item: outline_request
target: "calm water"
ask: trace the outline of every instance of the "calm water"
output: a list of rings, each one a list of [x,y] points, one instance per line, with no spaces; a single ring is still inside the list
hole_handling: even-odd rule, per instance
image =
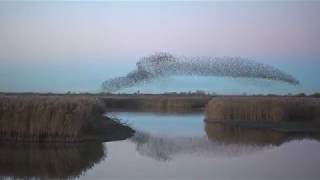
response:
[[[7,177],[66,178],[94,179],[117,178],[142,178],[146,179],[157,178],[188,178],[197,179],[202,178],[237,179],[241,178],[268,179],[278,179],[282,178],[297,179],[318,179],[320,175],[319,167],[320,163],[320,144],[317,138],[296,136],[274,132],[226,128],[220,125],[203,123],[203,113],[181,114],[126,112],[109,113],[109,115],[118,117],[130,124],[137,131],[134,137],[123,141],[65,145],[61,144],[37,145],[24,144],[18,145],[5,145],[0,148],[0,175],[3,178]]]

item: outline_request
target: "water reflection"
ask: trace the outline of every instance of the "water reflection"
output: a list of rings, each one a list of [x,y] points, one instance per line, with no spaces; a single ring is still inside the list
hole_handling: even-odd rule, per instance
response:
[[[87,170],[91,168],[96,164],[103,160],[106,156],[104,147],[102,143],[92,143],[70,144],[10,144],[1,144],[0,153],[0,179],[9,178],[18,179],[46,179],[50,178],[59,179],[67,179],[79,177],[82,174]]]
[[[254,145],[263,146],[268,145],[280,145],[290,139],[290,134],[279,132],[274,131],[262,130],[243,128],[232,127],[217,123],[205,123],[205,131],[207,135],[208,138],[213,142],[221,143],[226,144],[231,144]]]
[[[258,151],[263,150],[266,146],[260,146],[237,144],[229,144],[219,143],[212,141],[205,136],[195,137],[172,137],[153,135],[146,133],[140,132],[136,132],[136,135],[130,140],[135,143],[137,147],[137,151],[141,154],[155,159],[160,161],[164,161],[173,160],[176,156],[189,154],[208,157],[212,157],[219,156],[217,157],[226,156],[238,156],[244,154]]]
[[[266,146],[270,145],[274,146],[278,146],[284,143],[292,140],[308,138],[310,139],[319,140],[319,136],[315,133],[293,133],[277,131],[256,129],[251,128],[233,127],[218,123],[205,123],[205,131],[208,138],[213,142],[221,143],[226,144],[234,144],[251,145]]]
[[[193,178],[204,177],[210,179],[214,177],[244,177],[249,174],[253,177],[282,177],[286,175],[311,175],[318,176],[318,169],[319,159],[316,155],[320,148],[319,143],[314,141],[297,142],[299,141],[286,142],[299,138],[309,138],[318,139],[315,135],[291,134],[280,132],[229,127],[221,124],[214,124],[204,123],[202,115],[159,115],[125,113],[123,117],[117,116],[124,120],[130,120],[137,131],[133,137],[123,141],[100,143],[60,144],[0,144],[0,179],[10,178],[29,179],[72,179],[80,177],[84,179],[126,178],[142,178],[146,179],[159,178]],[[274,169],[278,170],[278,174],[275,174]],[[115,133],[115,137],[119,137],[118,133]],[[106,149],[108,145],[108,159]],[[114,132],[120,132],[115,128]]]
[[[229,127],[221,124],[205,123],[205,130],[206,136],[171,136],[148,133],[141,131],[137,131],[135,135],[130,140],[135,143],[137,151],[142,155],[150,157],[160,161],[166,161],[174,159],[174,157],[185,154],[209,157],[228,157],[245,155],[279,146],[285,142],[295,139],[306,138],[306,137],[316,139],[318,138],[309,134],[291,134],[282,132],[270,131],[264,131],[252,129]]]

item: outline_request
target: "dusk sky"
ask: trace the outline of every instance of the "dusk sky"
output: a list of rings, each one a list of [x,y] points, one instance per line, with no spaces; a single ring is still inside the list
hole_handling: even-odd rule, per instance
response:
[[[57,92],[74,91],[78,92],[91,91],[95,92],[99,91],[100,85],[104,80],[115,76],[124,75],[135,67],[135,63],[140,57],[145,56],[161,51],[169,52],[176,55],[195,56],[240,56],[273,65],[295,76],[303,83],[298,87],[282,83],[259,80],[220,78],[187,78],[175,77],[140,86],[126,91],[132,92],[143,88],[146,92],[183,91],[200,89],[221,93],[289,93],[302,92],[311,93],[320,90],[320,83],[318,79],[320,67],[320,2],[304,2],[238,2],[121,2],[100,2],[90,3],[86,2],[18,3],[0,2],[0,91],[18,91]]]

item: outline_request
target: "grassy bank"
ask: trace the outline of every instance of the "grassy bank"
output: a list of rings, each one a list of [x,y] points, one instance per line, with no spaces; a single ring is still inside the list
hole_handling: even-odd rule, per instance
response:
[[[72,141],[95,140],[103,140],[114,139],[107,136],[110,131],[110,128],[120,128],[121,132],[127,128],[128,134],[133,133],[133,132],[129,127],[121,126],[102,115],[105,111],[105,107],[103,103],[95,97],[75,96],[48,96],[26,95],[14,95],[8,96],[2,95],[0,98],[0,140],[45,141]]]
[[[218,97],[212,99],[208,104],[206,108],[206,119],[209,121],[241,121],[274,122],[290,122],[294,121],[311,122],[320,122],[320,99],[316,98],[304,97]]]

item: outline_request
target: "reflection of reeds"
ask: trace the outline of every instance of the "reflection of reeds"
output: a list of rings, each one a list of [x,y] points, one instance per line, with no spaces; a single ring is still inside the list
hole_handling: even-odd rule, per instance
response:
[[[91,168],[105,158],[105,151],[102,143],[61,144],[34,144],[1,144],[0,153],[0,179],[6,178],[33,179],[66,179],[79,177],[83,172]]]
[[[101,102],[94,98],[77,96],[79,97],[59,96],[0,96],[0,129],[1,139],[13,139],[20,140],[18,139],[39,140],[48,140],[61,138],[65,141],[73,141],[80,137],[88,125],[93,124],[99,124],[99,119],[100,121],[105,108]]]
[[[320,100],[316,98],[290,97],[221,97],[219,98],[213,98],[208,104],[206,110],[206,119],[209,121],[231,121],[236,120],[255,121],[267,121],[271,122],[288,121],[320,121]]]
[[[205,123],[205,130],[208,137],[211,141],[227,144],[231,143],[236,144],[260,145],[279,145],[285,142],[286,141],[290,140],[290,134],[288,134],[281,132],[261,130],[244,128],[234,127],[232,127],[225,125],[217,123]]]

